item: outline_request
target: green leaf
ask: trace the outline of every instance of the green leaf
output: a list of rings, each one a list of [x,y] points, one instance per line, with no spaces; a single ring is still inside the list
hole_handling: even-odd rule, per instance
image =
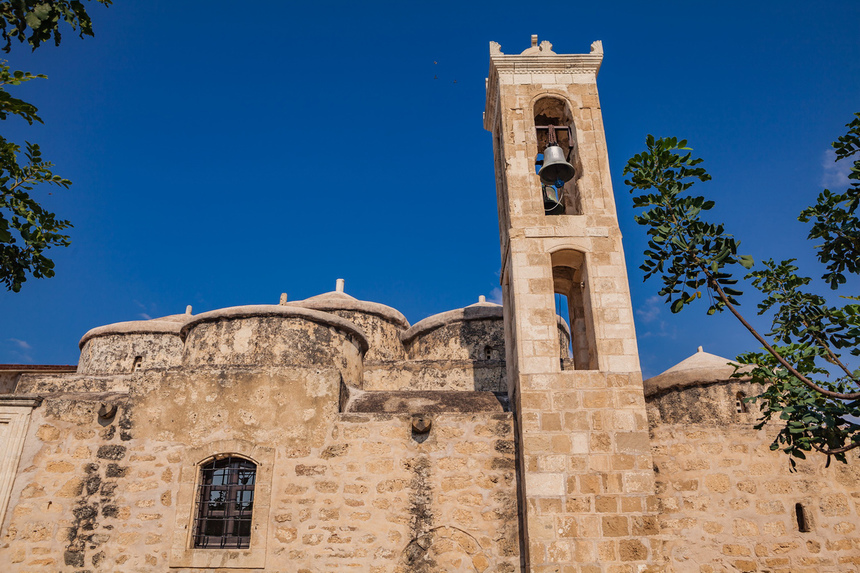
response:
[[[659,290],[674,314],[700,298],[708,298],[707,315],[730,308],[737,317],[742,294],[732,273],[735,262],[750,273],[746,277],[759,292],[758,314],[767,314],[772,323],[769,332],[761,333],[750,327],[757,337],[769,337],[768,352],[750,352],[737,358],[743,363],[756,364],[751,373],[753,383],[762,384],[760,429],[767,423],[782,423],[771,449],[781,449],[792,458],[804,458],[804,452],[819,448],[826,450],[860,442],[860,425],[848,421],[860,416],[860,400],[849,397],[851,392],[860,391],[860,370],[855,362],[841,370],[839,351],[856,360],[860,355],[860,305],[850,302],[840,309],[810,288],[811,278],[800,276],[795,261],[763,260],[756,269],[751,255],[738,255],[740,241],[727,232],[723,224],[702,219],[716,203],[690,192],[694,184],[711,180],[700,159],[692,156],[684,139],[646,137],[646,150],[633,156],[624,169],[637,213],[634,220],[647,228],[648,245],[642,267],[646,281],[656,276],[661,283]],[[800,219],[812,225],[809,238],[816,242],[819,260],[826,265],[825,283],[834,289],[849,283],[847,274],[860,274],[860,159],[850,168],[849,189],[820,192],[817,203],[801,213]],[[860,153],[860,112],[849,125],[848,134],[834,142],[838,161]],[[848,393],[836,400],[818,393],[800,382],[799,376],[835,392]],[[703,284],[709,286],[708,297],[700,297]],[[844,462],[844,454],[833,455]]]

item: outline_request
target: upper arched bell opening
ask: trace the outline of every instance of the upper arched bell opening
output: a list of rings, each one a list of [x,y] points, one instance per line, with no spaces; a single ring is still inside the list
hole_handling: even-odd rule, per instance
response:
[[[582,213],[580,196],[577,185],[580,172],[576,150],[576,132],[569,102],[565,99],[555,96],[549,95],[536,100],[533,107],[533,115],[537,146],[537,154],[535,160],[535,170],[540,178],[545,215],[577,215]]]

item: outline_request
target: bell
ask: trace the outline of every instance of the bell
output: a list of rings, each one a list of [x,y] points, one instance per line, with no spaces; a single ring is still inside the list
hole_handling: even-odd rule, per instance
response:
[[[538,173],[542,183],[546,185],[560,186],[569,181],[575,176],[575,170],[573,166],[565,160],[562,148],[557,145],[548,145],[544,151],[544,156],[543,165]]]
[[[565,207],[563,201],[563,189],[549,185],[544,184],[542,187],[543,200],[545,213],[547,215],[560,215],[565,213]]]

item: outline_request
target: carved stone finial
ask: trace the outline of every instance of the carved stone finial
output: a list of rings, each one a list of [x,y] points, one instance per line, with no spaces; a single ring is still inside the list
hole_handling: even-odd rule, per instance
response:
[[[486,298],[485,295],[480,295],[479,298],[479,303],[484,303],[486,302]]]
[[[490,55],[501,55],[504,53],[502,53],[500,48],[500,44],[494,41],[490,41],[489,43],[490,49]]]
[[[597,40],[591,43],[591,53],[594,54],[603,54],[603,45],[601,40]]]
[[[703,352],[703,346],[698,346],[697,351],[698,352],[700,353]]]
[[[341,278],[340,278],[336,280],[336,292],[340,293],[344,293],[345,280]]]
[[[190,315],[192,314],[192,305],[187,305],[186,307],[185,314]]]
[[[280,298],[279,304],[281,305],[285,305],[287,304],[287,300],[288,298],[287,293],[281,293]]]
[[[555,55],[552,49],[552,44],[548,41],[544,40],[538,44],[538,35],[531,35],[531,47],[522,52],[521,55],[534,56],[540,56]]]

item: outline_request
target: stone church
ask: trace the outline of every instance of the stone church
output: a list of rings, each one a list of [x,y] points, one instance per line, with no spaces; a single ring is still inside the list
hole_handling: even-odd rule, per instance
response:
[[[742,400],[759,390],[733,374],[727,360],[700,350],[661,375],[642,381],[626,270],[611,181],[596,80],[604,53],[598,41],[587,54],[561,55],[533,36],[530,48],[510,56],[491,42],[484,126],[492,135],[499,217],[503,305],[480,301],[412,323],[391,306],[352,298],[339,280],[334,291],[304,300],[229,308],[100,326],[83,335],[78,366],[0,366],[0,561],[8,572],[42,572],[498,572],[571,573],[860,571],[860,464],[830,464],[814,456],[791,473],[785,455],[769,451],[773,429],[754,431],[755,405]],[[559,316],[554,300],[565,301]]]

